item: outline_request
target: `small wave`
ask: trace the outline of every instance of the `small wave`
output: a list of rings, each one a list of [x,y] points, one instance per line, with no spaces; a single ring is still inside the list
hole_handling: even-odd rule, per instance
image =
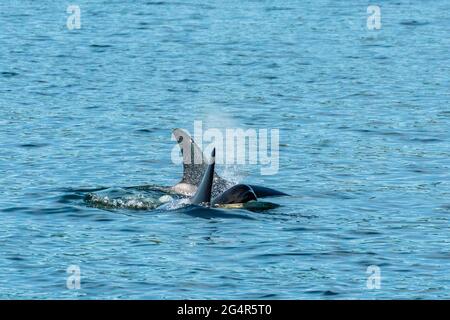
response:
[[[23,143],[25,144],[21,144],[18,146],[25,148],[39,148],[48,146],[50,144],[44,143]]]
[[[0,72],[0,75],[4,77],[9,78],[14,77],[20,75],[16,72]]]
[[[424,21],[410,20],[405,20],[400,22],[401,25],[410,26],[421,26],[428,25],[429,23],[428,21]]]

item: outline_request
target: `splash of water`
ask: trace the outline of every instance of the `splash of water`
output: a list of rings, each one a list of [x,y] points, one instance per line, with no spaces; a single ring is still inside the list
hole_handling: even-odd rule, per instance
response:
[[[221,131],[223,136],[226,137],[226,129],[242,127],[242,124],[230,113],[222,111],[220,107],[212,104],[201,107],[201,108],[199,113],[203,115],[202,122],[203,130],[213,129],[211,128],[217,129]],[[225,164],[217,169],[217,173],[231,184],[226,187],[229,187],[241,183],[247,175],[244,171],[242,165],[232,164]]]
[[[90,206],[105,209],[121,209],[144,210],[150,210],[158,208],[160,206],[173,200],[172,196],[163,193],[162,189],[148,188],[137,187],[133,188],[110,188],[94,192],[87,193],[85,197],[85,202]]]
[[[130,196],[123,198],[111,198],[107,195],[89,194],[86,197],[86,201],[90,206],[98,208],[107,209],[117,209],[121,208],[139,210],[148,210],[155,209],[162,204],[156,199],[142,197]]]

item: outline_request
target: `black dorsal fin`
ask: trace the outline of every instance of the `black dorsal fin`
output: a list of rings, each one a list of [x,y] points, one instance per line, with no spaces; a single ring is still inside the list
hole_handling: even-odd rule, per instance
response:
[[[215,159],[215,149],[213,149],[210,162],[204,174],[200,184],[194,196],[192,197],[191,202],[193,204],[210,204],[211,200],[212,189],[214,177]]]

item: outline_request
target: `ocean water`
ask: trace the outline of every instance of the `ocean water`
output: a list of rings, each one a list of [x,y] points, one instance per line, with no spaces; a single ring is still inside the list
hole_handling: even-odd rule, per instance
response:
[[[449,179],[450,157],[450,41],[450,1],[377,1],[381,9],[381,30],[367,29],[367,1],[197,1],[72,1],[81,11],[81,29],[67,29],[67,1],[0,1],[0,299],[216,299],[415,299],[450,298],[450,183]],[[287,192],[292,196],[266,200],[280,205],[270,210],[180,208],[176,210],[156,209],[154,203],[163,193],[156,188],[175,184],[181,178],[182,167],[171,162],[171,129],[178,127],[192,130],[195,119],[212,128],[280,129],[280,153],[278,174],[261,176],[259,164],[232,168],[217,167],[220,173],[237,181],[263,185]],[[80,268],[80,289],[68,289],[68,266]]]

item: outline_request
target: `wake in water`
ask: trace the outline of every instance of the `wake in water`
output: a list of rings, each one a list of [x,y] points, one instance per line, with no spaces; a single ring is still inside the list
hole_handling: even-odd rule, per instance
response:
[[[121,209],[134,210],[144,210],[148,211],[155,210],[160,210],[169,211],[181,209],[185,207],[192,206],[188,197],[183,197],[170,191],[170,188],[158,186],[150,185],[148,186],[120,187],[110,188],[106,188],[89,192],[85,194],[84,199],[85,203],[91,207],[107,210]],[[279,207],[276,204],[268,202],[254,201],[243,204],[231,204],[218,206],[218,208],[231,209],[245,209],[251,211],[262,211]]]
[[[172,202],[175,200],[176,196],[163,191],[164,189],[159,187],[145,186],[140,187],[114,188],[104,189],[100,191],[87,193],[84,199],[87,205],[93,207],[103,209],[120,209],[143,210],[152,210],[157,208],[164,204]]]

